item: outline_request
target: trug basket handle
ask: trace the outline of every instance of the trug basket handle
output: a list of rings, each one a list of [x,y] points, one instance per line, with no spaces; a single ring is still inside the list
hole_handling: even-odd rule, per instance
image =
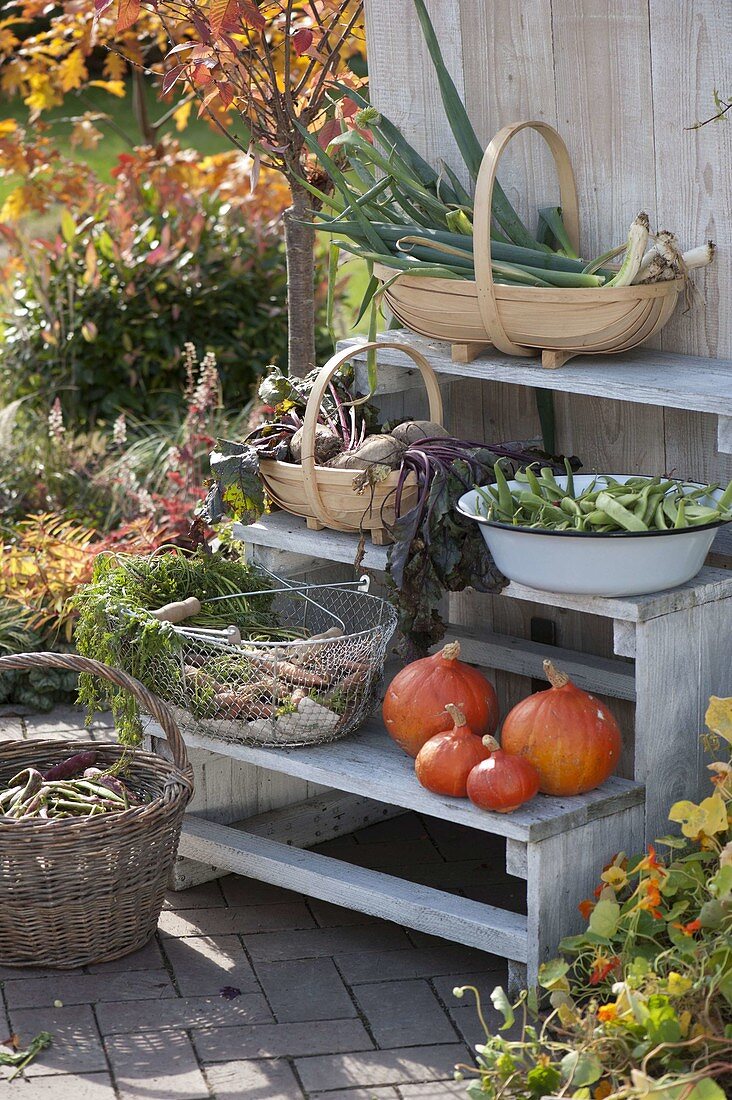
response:
[[[343,364],[356,355],[374,349],[392,349],[401,351],[411,358],[418,368],[426,388],[429,402],[429,413],[431,421],[443,425],[443,403],[437,378],[427,359],[418,351],[402,343],[386,341],[378,341],[355,345],[333,355],[322,368],[309,395],[303,422],[303,438],[301,462],[305,492],[308,502],[319,521],[329,528],[343,529],[338,518],[330,515],[324,502],[318,486],[315,458],[315,431],[321,405],[329,382]]]
[[[53,668],[88,674],[107,680],[130,693],[141,705],[143,709],[157,720],[164,732],[176,767],[184,774],[189,767],[186,749],[177,725],[168,707],[139,681],[121,670],[112,668],[98,661],[73,654],[63,654],[48,652],[34,652],[0,657],[0,672],[7,670],[32,670],[38,668]]]
[[[579,252],[579,213],[576,183],[567,147],[558,132],[546,123],[539,121],[526,121],[507,125],[496,134],[486,149],[476,184],[474,222],[474,253],[478,304],[482,320],[491,341],[498,350],[516,356],[536,355],[536,349],[523,347],[512,342],[507,333],[500,315],[492,273],[491,236],[492,201],[499,160],[510,140],[523,129],[530,128],[539,133],[547,143],[554,159],[560,184],[560,196],[564,223],[570,240],[575,250]]]

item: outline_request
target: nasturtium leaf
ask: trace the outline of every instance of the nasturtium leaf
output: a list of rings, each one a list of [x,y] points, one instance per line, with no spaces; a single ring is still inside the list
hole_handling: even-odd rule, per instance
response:
[[[681,1027],[674,1007],[665,995],[653,994],[648,998],[647,1007],[646,1031],[651,1042],[655,1044],[668,1043],[675,1043],[681,1040]]]
[[[732,745],[732,697],[723,698],[711,696],[705,716],[705,722],[710,731],[728,742]]]
[[[669,815],[670,820],[681,823],[682,833],[689,838],[698,839],[704,836],[712,836],[717,833],[726,831],[728,826],[726,805],[720,793],[716,792],[698,804],[683,800],[672,805]]]
[[[721,902],[715,898],[708,901],[702,906],[699,916],[702,928],[711,929],[719,928],[723,923],[725,915],[725,910]]]
[[[561,1060],[561,1070],[565,1081],[569,1081],[577,1088],[590,1085],[597,1081],[602,1074],[602,1065],[597,1055],[575,1051],[571,1051]]]
[[[719,871],[712,877],[709,883],[710,890],[718,900],[727,899],[732,891],[732,865],[727,864],[720,867]]]
[[[620,914],[620,907],[617,902],[607,899],[603,899],[598,902],[590,916],[589,927],[591,932],[606,939],[610,939],[617,931]]]
[[[540,985],[546,989],[552,989],[568,973],[569,965],[566,961],[559,959],[554,959],[547,963],[541,965],[538,974],[538,980]]]
[[[512,1026],[515,1018],[512,1006],[503,987],[498,986],[491,992],[491,1000],[495,1009],[503,1016],[505,1022],[501,1025],[500,1030],[506,1030]]]

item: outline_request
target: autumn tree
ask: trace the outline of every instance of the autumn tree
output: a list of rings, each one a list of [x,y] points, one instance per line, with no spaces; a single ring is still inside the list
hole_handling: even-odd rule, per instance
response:
[[[250,158],[252,185],[256,185],[261,165],[280,173],[288,184],[291,201],[285,216],[289,322],[289,368],[293,374],[304,374],[315,365],[314,293],[314,235],[304,223],[311,220],[310,183],[322,183],[308,153],[308,134],[320,132],[323,141],[353,122],[353,104],[344,99],[339,77],[352,80],[348,59],[363,52],[362,0],[118,0],[65,0],[42,28],[22,38],[22,27],[48,12],[44,0],[15,0],[10,16],[0,23],[0,59],[5,59],[0,84],[4,91],[21,95],[35,117],[61,102],[68,92],[83,96],[85,87],[100,86],[112,94],[124,94],[124,76],[132,74],[134,106],[143,143],[155,144],[161,125],[175,115],[177,124],[183,127],[192,108],[209,119],[235,147]],[[143,73],[156,78],[167,107],[154,123],[147,116],[142,85]],[[78,137],[93,143],[100,118],[87,110],[76,121]],[[93,79],[90,60],[99,46],[107,50],[101,79]]]

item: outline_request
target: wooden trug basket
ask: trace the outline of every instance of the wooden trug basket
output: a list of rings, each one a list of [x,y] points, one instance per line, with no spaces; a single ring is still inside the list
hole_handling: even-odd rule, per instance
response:
[[[301,464],[265,459],[260,461],[260,472],[268,493],[274,502],[289,513],[306,518],[307,526],[314,530],[328,529],[347,532],[369,531],[373,542],[382,546],[391,540],[387,527],[395,522],[394,491],[400,474],[396,470],[374,487],[373,492],[368,488],[359,493],[354,487],[354,481],[360,471],[317,466],[314,457],[315,431],[321,404],[329,382],[345,362],[354,356],[368,350],[390,348],[402,351],[414,361],[423,379],[429,400],[429,416],[432,421],[441,425],[443,421],[443,405],[437,378],[427,360],[417,351],[401,343],[380,341],[355,346],[336,354],[325,364],[317,378],[309,397],[303,423],[303,443]],[[402,498],[402,511],[408,510],[416,500],[416,480],[407,481]]]
[[[454,361],[468,362],[492,346],[507,354],[527,357],[541,352],[543,367],[556,368],[579,354],[618,354],[647,340],[669,320],[684,282],[682,278],[656,283],[614,288],[553,288],[495,285],[492,274],[490,226],[493,194],[499,160],[509,141],[524,128],[536,130],[548,143],[558,172],[564,224],[573,247],[579,253],[579,219],[576,183],[566,145],[555,129],[539,120],[510,124],[498,132],[486,149],[476,185],[474,223],[475,282],[403,275],[394,281],[384,295],[391,311],[406,327],[427,337],[451,342]],[[395,272],[386,265],[374,265],[374,274],[386,282]]]

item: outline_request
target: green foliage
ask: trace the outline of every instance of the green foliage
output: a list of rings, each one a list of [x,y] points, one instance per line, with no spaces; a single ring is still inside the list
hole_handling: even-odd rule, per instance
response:
[[[662,860],[652,845],[643,857],[629,858],[621,852],[602,872],[596,896],[579,907],[589,919],[587,930],[562,942],[563,957],[540,968],[539,981],[550,1002],[550,1011],[537,1017],[535,999],[525,992],[513,1006],[501,988],[492,993],[493,1004],[505,1020],[497,1035],[486,1028],[486,1042],[477,1047],[477,1067],[458,1067],[459,1073],[476,1072],[467,1094],[475,1100],[530,1100],[552,1094],[590,1100],[722,1100],[732,1092],[732,768],[727,760],[710,764],[715,791],[698,805],[685,800],[671,807],[670,818],[680,824],[681,833],[658,840],[670,853]],[[712,699],[707,713],[708,743],[716,748],[724,741],[732,748],[732,699]],[[513,1026],[510,1037],[502,1033]]]
[[[5,306],[2,388],[9,397],[59,393],[69,420],[92,424],[98,416],[113,417],[121,407],[145,414],[164,408],[170,392],[178,392],[185,382],[179,357],[185,340],[216,352],[228,399],[235,402],[247,401],[253,381],[271,361],[285,358],[287,330],[284,254],[280,234],[271,230],[257,238],[240,213],[232,212],[216,194],[202,200],[198,210],[163,206],[153,188],[141,185],[139,209],[129,211],[127,223],[110,221],[106,206],[78,225],[68,216],[56,241],[26,245],[23,269],[11,281]]]
[[[242,561],[240,548],[238,560],[230,560],[221,553],[214,554],[199,552],[191,556],[179,553],[165,553],[152,558],[105,554],[96,559],[92,581],[80,589],[73,602],[80,613],[75,635],[78,652],[115,667],[121,667],[164,698],[171,698],[180,679],[180,648],[171,624],[158,621],[146,612],[195,595],[204,605],[207,598],[251,592],[270,587],[266,577]],[[114,714],[121,742],[139,744],[141,729],[136,703],[126,692],[83,675],[80,679],[79,701],[92,711],[110,705]],[[266,629],[270,626],[272,596],[240,597],[204,607],[199,615],[186,621],[188,625],[221,629],[231,623],[255,629],[258,624]]]
[[[77,684],[76,674],[52,669],[35,669],[29,672],[21,671],[5,671],[0,673],[0,704],[16,704],[47,712],[59,703],[70,701]],[[31,612],[14,600],[0,598],[0,657],[20,653],[31,652],[41,648],[41,636],[31,626]]]

